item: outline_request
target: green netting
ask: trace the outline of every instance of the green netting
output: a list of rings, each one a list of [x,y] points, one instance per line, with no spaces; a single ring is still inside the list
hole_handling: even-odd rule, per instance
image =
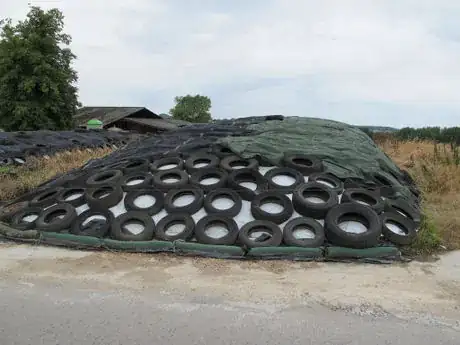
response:
[[[190,254],[210,257],[225,258],[243,258],[246,252],[240,247],[236,246],[214,245],[203,244],[191,242],[181,242],[179,241],[175,243],[175,252],[179,254]]]
[[[299,261],[305,261],[319,259],[323,257],[323,248],[314,248],[292,247],[259,247],[257,248],[252,248],[248,251],[247,256],[248,258],[271,259],[287,259]]]
[[[343,261],[349,259],[361,259],[369,261],[382,262],[386,259],[386,260],[390,261],[401,260],[401,254],[400,250],[396,247],[392,246],[385,246],[363,249],[357,249],[342,247],[333,246],[325,248],[325,259],[330,260]]]
[[[219,142],[241,156],[248,158],[262,156],[274,165],[280,165],[284,153],[300,153],[314,155],[323,160],[326,170],[341,178],[354,177],[364,177],[375,172],[383,173],[396,187],[400,187],[402,194],[406,196],[410,195],[409,189],[401,185],[393,176],[402,177],[401,171],[389,157],[375,145],[369,136],[357,128],[340,122],[314,118],[303,118],[290,117],[280,121],[267,121],[251,125],[247,128],[255,131],[256,135],[221,138]]]

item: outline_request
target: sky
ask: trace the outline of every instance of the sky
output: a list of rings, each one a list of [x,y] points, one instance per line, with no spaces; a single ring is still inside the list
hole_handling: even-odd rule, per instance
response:
[[[460,126],[460,1],[456,0],[199,0],[13,0],[0,0],[0,16],[20,20],[24,18],[28,10],[28,2],[44,8],[56,7],[64,12],[66,24],[65,30],[73,37],[71,48],[77,56],[75,67],[79,74],[78,82],[80,101],[86,106],[144,106],[157,113],[167,112],[174,104],[174,96],[189,94],[204,94],[212,99],[212,118],[228,118],[274,114],[327,118],[358,125],[405,126]]]

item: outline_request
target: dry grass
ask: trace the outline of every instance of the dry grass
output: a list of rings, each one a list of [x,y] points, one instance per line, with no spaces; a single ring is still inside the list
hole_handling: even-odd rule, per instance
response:
[[[402,168],[407,170],[414,179],[422,192],[423,202],[423,212],[427,217],[424,225],[421,240],[426,236],[426,240],[434,243],[417,243],[422,247],[434,247],[438,242],[438,235],[442,244],[449,249],[460,249],[460,207],[460,167],[457,163],[456,154],[451,149],[449,145],[436,145],[431,142],[401,142],[389,139],[378,143],[383,150]]]
[[[14,167],[5,167],[0,170],[0,201],[5,201],[14,199],[22,194],[31,190],[42,183],[50,179],[56,175],[64,173],[81,166],[91,159],[100,158],[112,152],[111,148],[100,148],[98,149],[88,149],[68,151],[53,155],[55,156],[38,158],[30,157],[25,165]]]

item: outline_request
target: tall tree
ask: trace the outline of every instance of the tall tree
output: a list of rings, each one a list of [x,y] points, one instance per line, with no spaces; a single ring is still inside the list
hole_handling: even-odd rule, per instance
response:
[[[72,128],[73,122],[73,116],[79,106],[76,87],[77,73],[71,66],[75,56],[68,47],[71,41],[71,37],[63,32],[64,24],[64,16],[57,8],[45,11],[38,7],[32,7],[27,15],[26,19],[14,25],[11,19],[0,21],[0,127],[8,131],[49,129],[56,130]]]
[[[175,105],[170,111],[170,113],[173,118],[194,123],[207,123],[211,121],[211,116],[210,111],[211,105],[211,101],[209,97],[196,94],[195,96],[190,95],[174,97]]]

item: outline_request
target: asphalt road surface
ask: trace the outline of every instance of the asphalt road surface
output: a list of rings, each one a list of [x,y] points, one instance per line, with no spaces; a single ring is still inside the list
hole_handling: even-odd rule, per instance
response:
[[[31,252],[10,248],[0,252],[0,345],[37,345],[42,344],[77,345],[125,345],[262,344],[317,344],[345,344],[460,345],[460,334],[458,326],[458,291],[439,284],[437,292],[429,284],[440,278],[434,268],[426,275],[427,265],[396,267],[381,266],[302,263],[244,263],[214,260],[165,257],[131,256],[106,253],[81,254],[77,252],[55,254],[47,249]],[[380,280],[387,281],[389,276],[395,276],[396,292],[381,287]],[[451,322],[444,322],[433,314],[450,318]],[[348,302],[338,306],[336,300]],[[417,311],[417,318],[409,310]],[[411,309],[400,308],[405,304]],[[359,296],[360,303],[353,302]]]

